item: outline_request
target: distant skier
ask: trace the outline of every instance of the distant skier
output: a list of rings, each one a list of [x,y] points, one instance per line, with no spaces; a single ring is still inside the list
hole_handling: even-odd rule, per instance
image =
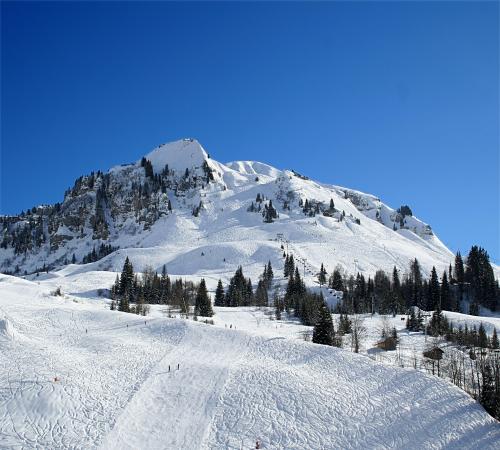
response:
[[[260,449],[261,447],[260,446],[260,442],[257,440],[256,442],[255,449]]]
[[[181,369],[180,368],[180,365],[178,362],[177,370]]]

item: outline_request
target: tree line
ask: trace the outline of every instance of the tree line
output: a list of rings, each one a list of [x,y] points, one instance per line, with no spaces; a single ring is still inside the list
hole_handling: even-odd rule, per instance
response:
[[[194,306],[194,316],[213,317],[212,303],[207,290],[206,283],[203,277],[198,284],[179,278],[171,282],[164,265],[160,275],[148,266],[140,276],[134,272],[133,266],[128,257],[126,257],[121,274],[117,276],[111,290],[111,309],[145,315],[149,312],[148,304],[165,304],[179,309],[182,314],[188,315]]]
[[[406,313],[410,307],[415,306],[421,309],[430,311],[438,309],[461,312],[478,315],[480,305],[496,312],[500,303],[500,290],[498,280],[495,280],[494,273],[487,252],[481,247],[473,246],[464,262],[459,251],[456,255],[454,263],[439,276],[435,267],[432,268],[429,278],[424,278],[419,261],[415,258],[411,261],[408,273],[401,276],[396,266],[390,274],[378,269],[373,278],[361,274],[347,276],[341,268],[336,268],[328,280],[328,286],[332,289],[343,292],[343,298],[335,312],[395,314]],[[323,266],[318,277],[320,284],[325,281]],[[290,272],[285,260],[285,275]],[[293,256],[290,256],[288,265],[293,264]],[[464,309],[466,302],[470,307]]]

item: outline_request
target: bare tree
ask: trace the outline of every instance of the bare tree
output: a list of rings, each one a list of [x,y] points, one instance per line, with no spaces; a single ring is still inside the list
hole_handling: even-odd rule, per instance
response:
[[[355,353],[359,353],[360,348],[364,339],[366,336],[367,330],[363,323],[363,318],[358,315],[353,315],[351,322],[352,323],[351,328],[352,326],[351,339],[351,348]]]
[[[382,315],[381,317],[380,315],[380,327],[379,325],[380,335],[384,338],[385,338],[391,335],[391,330],[389,320],[387,316],[386,315]]]

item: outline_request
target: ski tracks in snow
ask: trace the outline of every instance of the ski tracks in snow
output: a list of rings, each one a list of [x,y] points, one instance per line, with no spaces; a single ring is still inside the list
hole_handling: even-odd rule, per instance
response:
[[[253,339],[246,358],[241,360],[230,376],[211,425],[209,436],[204,447],[210,449],[252,449],[258,439],[262,449],[296,449],[439,448],[498,448],[500,429],[493,427],[487,429],[480,425],[482,412],[480,407],[458,389],[453,389],[453,398],[449,399],[450,389],[446,382],[428,377],[411,370],[392,370],[380,364],[374,364],[365,357],[321,346],[312,346],[304,343],[300,351],[286,339]],[[436,400],[445,389],[448,395],[441,400]]]
[[[101,448],[122,450],[144,448],[151,449],[195,449],[202,448],[206,433],[219,402],[219,395],[225,384],[232,363],[242,357],[246,351],[248,337],[236,332],[232,332],[201,324],[190,327],[189,333],[185,334],[179,347],[166,355],[156,366],[135,396],[131,400],[121,415],[112,431],[105,440]],[[210,333],[203,332],[205,327],[210,327]]]
[[[21,294],[14,279],[2,292],[1,308],[15,331],[14,338],[1,338],[0,347],[0,448],[73,449],[184,449],[252,449],[258,439],[265,449],[309,449],[426,448],[495,449],[500,441],[500,427],[477,403],[457,388],[442,380],[412,370],[389,367],[349,352],[295,340],[264,336],[253,333],[175,319],[146,319],[129,314],[103,310],[102,306],[75,304],[69,299],[37,298],[37,285],[24,284]],[[266,328],[257,326],[259,333],[267,333]]]

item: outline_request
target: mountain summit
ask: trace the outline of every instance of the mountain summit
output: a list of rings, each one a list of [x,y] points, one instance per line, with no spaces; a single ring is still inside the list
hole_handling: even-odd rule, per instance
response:
[[[432,231],[431,227],[414,216],[410,207],[391,208],[375,196],[346,188],[317,182],[293,170],[280,170],[263,163],[252,161],[239,161],[223,164],[212,159],[196,139],[184,139],[158,146],[135,163],[115,167],[105,173],[100,171],[79,177],[72,188],[67,190],[61,203],[33,208],[16,216],[1,216],[0,271],[21,274],[57,268],[70,264],[89,264],[86,269],[117,270],[127,254],[138,271],[149,265],[157,269],[165,264],[172,274],[212,277],[229,276],[240,263],[255,280],[268,259],[279,267],[285,252],[293,253],[300,262],[307,281],[311,283],[322,262],[330,270],[339,265],[347,272],[372,274],[379,269],[390,271],[395,266],[405,273],[411,259],[418,258],[425,274],[434,266],[443,271],[454,257]]]
[[[191,169],[198,167],[202,167],[203,163],[209,159],[207,153],[196,139],[188,138],[160,145],[144,157],[151,162],[155,173],[161,173],[167,164],[169,168],[180,172],[184,172],[186,168]]]

